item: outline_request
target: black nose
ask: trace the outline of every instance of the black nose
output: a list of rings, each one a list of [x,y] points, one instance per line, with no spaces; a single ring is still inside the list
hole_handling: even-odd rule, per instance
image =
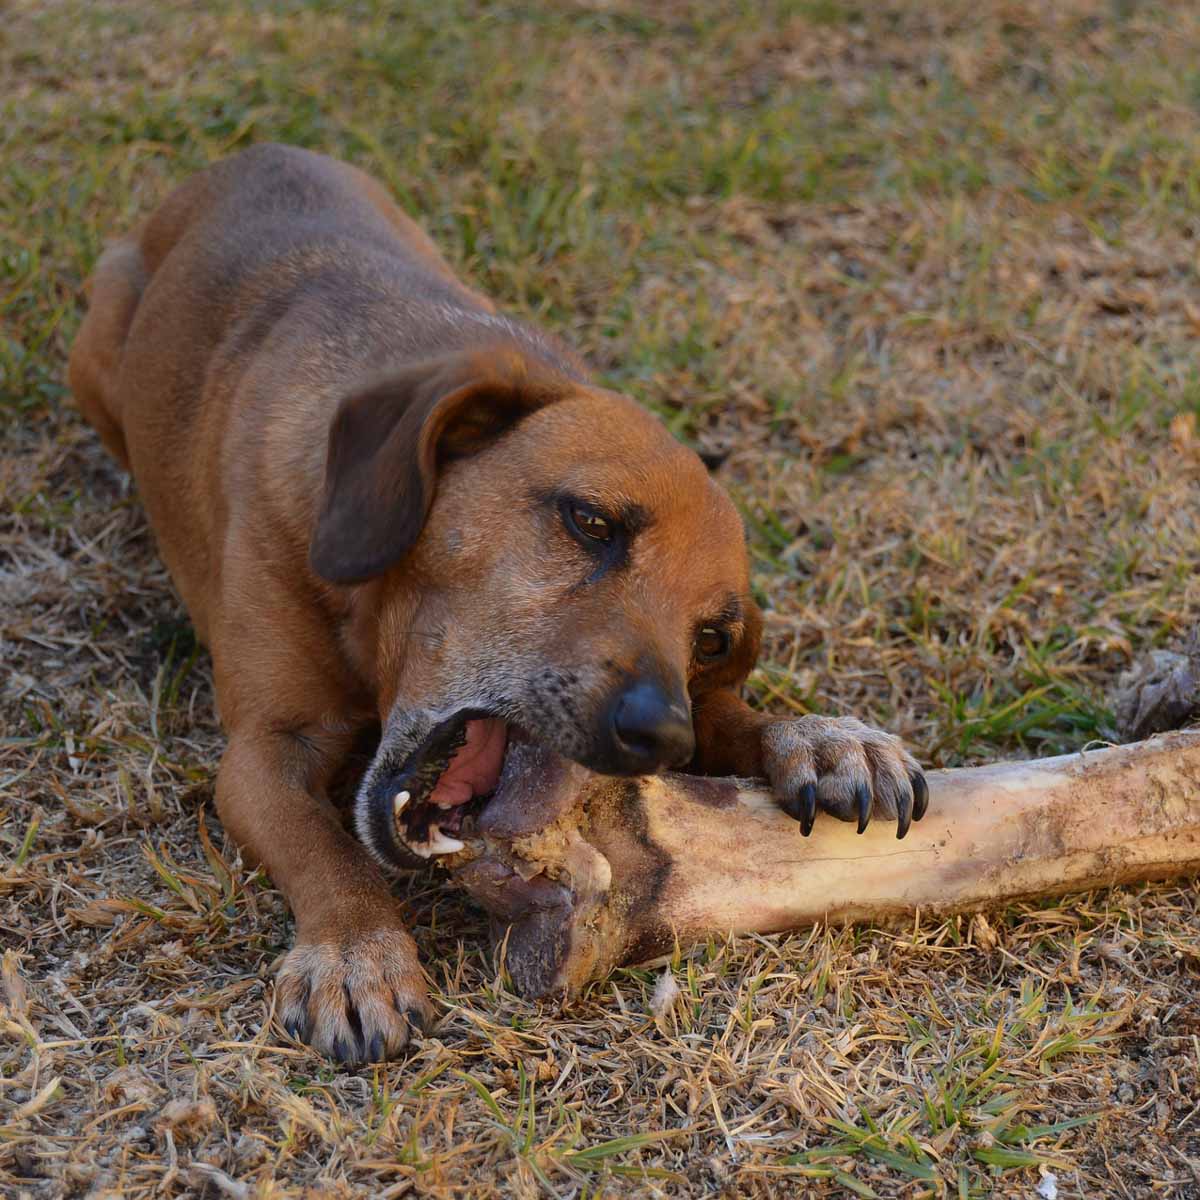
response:
[[[625,770],[631,773],[648,773],[665,766],[683,766],[692,758],[695,748],[694,732],[686,704],[678,699],[674,699],[657,684],[648,680],[641,680],[629,686],[618,698],[612,711],[612,735]]]

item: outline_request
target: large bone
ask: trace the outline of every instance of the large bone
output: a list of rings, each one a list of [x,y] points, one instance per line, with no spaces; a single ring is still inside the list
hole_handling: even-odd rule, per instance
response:
[[[466,850],[446,861],[456,878],[490,913],[514,985],[523,996],[571,995],[612,968],[725,933],[782,931],[818,922],[880,921],[974,910],[1034,897],[1200,872],[1200,731],[1172,733],[1136,744],[1049,759],[931,772],[929,814],[900,842],[890,822],[874,822],[861,837],[850,826],[822,816],[808,839],[758,783],[673,775],[626,781],[603,778],[560,762],[530,764],[538,786],[486,812]]]

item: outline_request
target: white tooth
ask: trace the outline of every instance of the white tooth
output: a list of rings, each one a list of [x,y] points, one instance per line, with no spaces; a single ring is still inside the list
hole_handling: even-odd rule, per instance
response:
[[[408,843],[405,843],[407,849],[417,856],[427,859],[433,856],[436,852],[432,841],[424,845]]]
[[[394,798],[393,805],[395,817],[399,817],[409,802],[411,798],[409,791],[400,791]]]
[[[446,834],[438,826],[433,825],[430,830],[428,849],[428,855],[454,853],[465,848],[465,843]]]

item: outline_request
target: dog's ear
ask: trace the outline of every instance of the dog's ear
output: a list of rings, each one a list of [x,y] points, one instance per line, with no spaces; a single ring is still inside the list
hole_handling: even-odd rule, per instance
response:
[[[329,429],[324,486],[310,547],[310,563],[318,576],[338,584],[359,582],[378,575],[397,562],[416,542],[431,507],[440,463],[481,450],[526,415],[563,397],[570,389],[570,378],[515,348],[506,347],[455,354],[407,367],[343,398]]]

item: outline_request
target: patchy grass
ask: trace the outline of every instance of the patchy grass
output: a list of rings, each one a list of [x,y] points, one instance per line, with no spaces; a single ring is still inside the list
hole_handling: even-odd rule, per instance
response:
[[[648,1014],[658,968],[622,971],[568,1013],[519,1002],[485,955],[482,921],[435,881],[415,880],[410,899],[444,1018],[409,1063],[343,1074],[271,1032],[269,970],[290,936],[279,895],[231,867],[208,813],[220,741],[208,676],[129,488],[69,406],[62,381],[83,278],[106,236],[125,228],[188,172],[248,141],[283,139],[349,157],[386,180],[463,270],[510,308],[550,325],[587,352],[604,379],[657,409],[679,435],[718,457],[750,528],[769,642],[754,694],[779,711],[853,712],[896,729],[934,765],[1069,750],[1108,732],[1110,687],[1133,653],[1176,640],[1200,614],[1200,292],[1200,9],[1172,3],[780,0],[696,3],[175,4],[14,0],[0,32],[0,364],[3,713],[0,780],[0,1191],[6,1195],[451,1196],[751,1195],[1028,1196],[1047,1169],[1064,1197],[1196,1195],[1200,1190],[1200,908],[1194,888],[1147,887],[930,926],[742,939],[671,960],[684,999],[660,1021]]]

